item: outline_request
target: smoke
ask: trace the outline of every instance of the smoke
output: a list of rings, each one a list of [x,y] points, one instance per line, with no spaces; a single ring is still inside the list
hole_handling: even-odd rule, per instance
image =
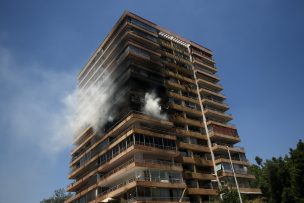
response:
[[[67,111],[65,123],[70,132],[75,136],[79,135],[84,129],[88,127],[92,127],[95,131],[99,131],[107,122],[112,122],[114,118],[111,113],[111,109],[113,105],[112,97],[115,86],[111,80],[107,79],[99,82],[100,83],[93,84],[88,87],[83,89],[81,88],[78,89],[71,94],[66,97],[64,101],[65,106]]]
[[[160,98],[158,98],[154,92],[150,93],[146,93],[145,96],[145,102],[143,110],[144,113],[146,114],[160,119],[167,120],[167,115],[161,113],[161,107],[159,103],[160,102]]]

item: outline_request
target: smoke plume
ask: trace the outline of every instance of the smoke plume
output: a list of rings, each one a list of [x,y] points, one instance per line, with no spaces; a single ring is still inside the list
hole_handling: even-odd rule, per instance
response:
[[[156,96],[157,95],[153,92],[151,93],[146,93],[145,96],[145,102],[143,110],[144,113],[146,114],[160,119],[167,120],[167,115],[161,113],[161,107],[159,103],[160,103],[160,98]]]
[[[72,133],[76,136],[87,127],[92,127],[96,131],[100,130],[108,121],[113,121],[113,117],[110,113],[110,110],[113,104],[111,100],[114,89],[113,83],[109,80],[105,81],[102,81],[99,83],[91,85],[85,89],[77,89],[74,93],[70,95],[66,98],[65,103],[69,112],[67,118],[67,122],[70,129],[74,129]]]

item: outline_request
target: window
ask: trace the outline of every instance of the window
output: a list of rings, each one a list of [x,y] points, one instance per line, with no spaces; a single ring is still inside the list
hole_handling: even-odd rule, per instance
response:
[[[148,25],[147,24],[140,21],[136,19],[132,18],[131,17],[130,22],[135,25],[136,25],[145,29],[153,33],[157,33],[157,30],[154,28]]]

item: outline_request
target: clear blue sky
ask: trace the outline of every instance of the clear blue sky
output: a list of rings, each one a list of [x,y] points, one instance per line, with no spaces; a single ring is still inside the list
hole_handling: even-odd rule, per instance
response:
[[[213,50],[224,90],[231,108],[230,112],[234,115],[242,141],[240,145],[246,148],[248,158],[252,161],[256,155],[267,158],[286,154],[290,147],[294,147],[299,139],[304,135],[304,90],[304,8],[303,1],[267,1],[263,0],[251,1],[95,1],[61,1],[57,0],[49,1],[18,1],[0,0],[0,7],[0,126],[1,130],[0,155],[0,203],[33,203],[51,195],[54,189],[64,187],[69,183],[67,179],[69,156],[69,148],[56,141],[56,118],[64,117],[63,98],[75,88],[76,75],[113,26],[124,10],[129,10],[191,40],[195,41]]]

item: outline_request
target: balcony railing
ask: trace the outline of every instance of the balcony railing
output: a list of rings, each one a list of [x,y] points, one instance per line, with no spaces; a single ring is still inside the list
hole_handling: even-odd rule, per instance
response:
[[[244,147],[234,146],[230,145],[226,143],[222,143],[218,142],[217,143],[213,143],[212,146],[214,147],[218,146],[219,147],[225,147],[223,148],[229,147],[230,150],[234,150],[245,151]]]
[[[115,173],[131,164],[136,162],[143,163],[148,163],[164,165],[171,166],[181,167],[181,164],[177,163],[169,162],[171,161],[167,161],[151,160],[153,159],[148,160],[148,159],[146,160],[138,158],[133,158],[123,164],[113,169],[108,173],[101,177],[99,180],[101,180],[105,179]]]
[[[175,196],[173,197],[166,197],[150,196],[139,196],[137,197],[133,197],[127,200],[128,203],[139,201],[157,201],[174,202],[189,202],[189,198],[187,197],[181,197],[183,198]]]
[[[243,161],[248,162],[248,160],[247,159],[243,157],[238,157],[240,158],[236,157],[231,157],[231,160],[236,161]],[[221,155],[217,155],[216,154],[215,159],[222,159],[220,158],[225,159],[229,159],[229,156]]]
[[[135,176],[131,178],[116,185],[100,193],[98,196],[102,196],[120,188],[130,183],[137,181],[145,181],[154,182],[171,183],[184,183],[184,180],[182,179],[164,179],[149,177],[135,177]]]
[[[209,106],[205,106],[204,109],[207,110],[211,110],[216,112],[217,113],[224,114],[228,116],[232,117],[232,114],[220,111],[218,110],[220,109],[213,108]]]

